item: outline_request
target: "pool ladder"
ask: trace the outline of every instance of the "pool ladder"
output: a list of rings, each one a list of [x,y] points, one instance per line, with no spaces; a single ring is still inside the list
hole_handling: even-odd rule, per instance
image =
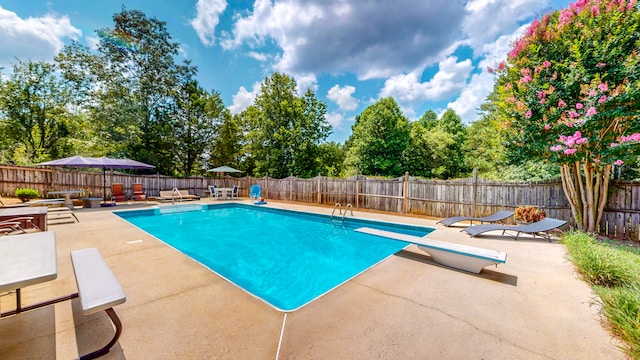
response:
[[[172,204],[175,204],[175,199],[174,194],[177,193],[177,194],[180,199],[181,204],[183,201],[182,196],[178,189],[174,187],[172,190],[171,196],[172,198]]]
[[[345,217],[347,214],[347,210],[351,210],[351,214],[352,218],[354,216],[353,212],[353,208],[352,204],[349,203],[345,206],[344,211],[344,215],[342,212],[342,205],[339,203],[335,203],[330,219],[330,220],[333,219],[335,212],[336,208],[337,209],[339,210],[339,214],[342,215],[341,220],[343,221]]]

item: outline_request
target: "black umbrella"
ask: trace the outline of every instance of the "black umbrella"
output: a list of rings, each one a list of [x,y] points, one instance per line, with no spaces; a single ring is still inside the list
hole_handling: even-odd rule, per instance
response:
[[[155,168],[155,166],[129,159],[119,159],[103,157],[97,158],[78,156],[69,157],[50,161],[38,164],[38,165],[49,166],[79,167],[92,168],[103,168],[103,202],[106,203],[106,169],[150,169]]]

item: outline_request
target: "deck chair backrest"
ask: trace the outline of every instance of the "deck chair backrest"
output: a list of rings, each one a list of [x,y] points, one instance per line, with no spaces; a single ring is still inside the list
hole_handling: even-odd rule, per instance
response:
[[[135,183],[132,185],[134,194],[142,194],[144,192],[143,189],[143,185],[139,183]]]
[[[114,183],[113,185],[112,183],[112,192],[114,196],[120,195],[124,195],[123,184],[118,183]]]

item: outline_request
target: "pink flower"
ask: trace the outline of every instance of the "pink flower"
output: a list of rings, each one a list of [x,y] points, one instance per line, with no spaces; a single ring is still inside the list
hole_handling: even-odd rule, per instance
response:
[[[548,68],[552,65],[550,61],[546,60],[545,60],[542,65],[544,68]]]
[[[574,123],[567,123],[567,125],[566,123],[567,127],[572,128],[574,125]]]
[[[544,127],[545,130],[550,130],[551,126],[549,124],[545,124]]]
[[[577,152],[577,149],[571,148],[569,148],[564,150],[564,154],[569,155],[571,155]]]
[[[604,63],[601,62],[601,63],[596,64],[596,67],[600,68],[605,66],[608,64]]]
[[[563,100],[559,100],[558,105],[558,107],[563,108],[561,107],[566,107],[567,105]]]
[[[589,96],[592,97],[594,97],[598,95],[598,92],[596,90],[592,90],[589,92]]]
[[[613,148],[617,146],[619,144],[613,143],[611,143],[610,146],[610,148]]]
[[[576,103],[575,106],[575,108],[579,110],[583,108],[585,106],[581,103]]]
[[[555,152],[563,150],[562,149],[562,145],[556,145],[551,147],[550,146],[550,150]]]
[[[505,66],[505,65],[504,61],[503,61],[499,63],[498,68],[500,70],[504,70]]]
[[[526,75],[524,76],[520,79],[520,83],[528,83],[532,81],[532,77],[530,75]]]
[[[512,89],[512,85],[511,83],[507,83],[504,87],[505,91],[506,89],[507,91]]]
[[[523,76],[530,75],[531,72],[530,69],[526,68],[522,68],[521,71],[521,73]]]
[[[595,163],[599,163],[600,161],[600,159],[593,159],[594,164]]]
[[[576,139],[576,144],[583,144],[588,142],[588,138],[581,138],[577,140]]]
[[[599,15],[599,7],[597,5],[593,5],[591,8],[592,12],[593,12],[593,16],[596,17]]]
[[[597,110],[593,107],[591,107],[587,110],[586,115],[587,116],[592,116],[597,114]]]
[[[605,95],[603,95],[599,98],[598,103],[603,103],[607,101],[607,96]]]
[[[526,118],[531,118],[532,116],[532,112],[533,111],[529,110],[525,113]]]
[[[576,112],[572,110],[568,112],[569,117],[573,119],[574,118],[576,118],[580,116],[581,115]]]
[[[493,73],[494,71],[495,70],[491,67],[489,66],[488,65],[487,70],[489,73]]]
[[[605,83],[601,83],[598,85],[598,89],[603,92],[607,91],[608,89],[608,85]]]
[[[620,159],[616,160],[613,164],[617,166],[620,166],[624,164],[625,163],[621,160]]]
[[[547,100],[548,99],[544,98],[540,100],[540,104],[546,104]]]
[[[538,99],[542,99],[546,97],[546,95],[544,91],[538,91],[537,95]]]

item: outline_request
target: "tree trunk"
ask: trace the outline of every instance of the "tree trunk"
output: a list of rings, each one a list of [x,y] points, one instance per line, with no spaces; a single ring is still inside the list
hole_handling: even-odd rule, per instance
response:
[[[611,165],[601,166],[586,159],[581,162],[576,162],[572,164],[565,164],[561,165],[561,179],[564,192],[571,206],[572,212],[578,228],[583,231],[591,233],[597,233],[604,209],[607,201],[609,180],[611,171]]]

